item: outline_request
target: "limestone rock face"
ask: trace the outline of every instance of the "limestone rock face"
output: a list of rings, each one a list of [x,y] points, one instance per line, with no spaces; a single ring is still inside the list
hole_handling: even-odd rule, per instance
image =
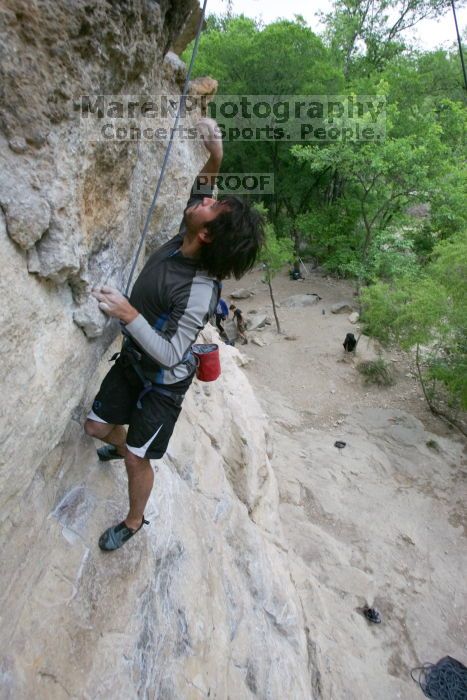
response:
[[[245,377],[236,364],[237,349],[221,346],[222,377],[213,384],[193,382],[167,454],[158,464],[154,490],[145,515],[151,523],[117,553],[103,554],[96,541],[107,525],[120,520],[126,509],[126,480],[121,462],[99,463],[91,440],[83,437],[80,424],[73,419],[61,441],[44,457],[22,499],[16,500],[3,527],[2,584],[2,657],[0,663],[6,697],[171,698],[291,698],[305,700],[312,697],[306,634],[303,629],[301,606],[289,574],[288,561],[278,517],[278,487],[269,462],[270,440],[264,416]],[[201,338],[205,343],[217,339],[213,329]]]
[[[123,289],[159,172],[167,142],[90,141],[77,111],[81,95],[179,94],[185,71],[176,56],[163,61],[171,45],[180,52],[193,35],[198,3],[179,0],[121,2],[49,0],[4,0],[2,14],[0,157],[1,354],[0,457],[1,610],[0,665],[3,698],[189,699],[201,698],[311,698],[312,659],[303,628],[301,606],[289,573],[288,556],[279,524],[277,485],[270,466],[271,446],[267,423],[241,370],[238,351],[222,345],[223,376],[214,385],[193,383],[167,454],[158,464],[155,488],[145,516],[152,522],[123,549],[107,556],[96,547],[99,533],[124,516],[127,503],[125,470],[121,463],[98,464],[93,442],[82,434],[82,422],[108,363],[119,324],[106,320],[89,294],[92,285],[106,283]],[[203,145],[181,140],[174,144],[166,181],[149,228],[148,249],[177,231],[191,182],[205,159]],[[219,342],[216,332],[210,330],[203,340]]]
[[[180,95],[177,81],[181,69],[178,60],[164,62],[164,54],[197,4],[193,1],[111,3],[100,0],[85,2],[3,2],[0,125],[0,237],[3,338],[1,368],[3,384],[0,433],[2,440],[0,483],[3,504],[29,484],[41,459],[62,435],[72,415],[82,415],[84,390],[100,358],[119,329],[108,321],[88,292],[94,284],[112,284],[123,290],[153,193],[167,142],[163,141],[91,141],[76,109],[82,95],[162,93]],[[194,175],[206,158],[203,145],[179,139],[174,146],[165,183],[149,229],[149,245],[155,245],[176,232]],[[8,518],[8,509],[2,509],[2,518]]]
[[[0,114],[0,200],[8,235],[23,249],[28,251],[28,271],[41,278],[71,287],[75,304],[86,304],[86,292],[93,283],[106,281],[122,287],[127,277],[131,260],[156,183],[166,144],[165,140],[142,141],[92,140],[86,129],[87,122],[80,110],[85,95],[93,105],[99,96],[179,94],[186,68],[174,54],[167,54],[168,45],[182,32],[188,42],[194,34],[186,27],[199,10],[197,1],[136,2],[113,4],[100,0],[72,3],[62,0],[53,4],[44,0],[33,4],[6,0],[2,14],[4,30],[1,74],[3,97]],[[149,240],[153,245],[172,234],[203,153],[202,146],[179,140],[173,152],[167,180],[154,215]],[[86,333],[88,326],[86,308],[74,316]],[[150,125],[155,128],[163,123],[154,118]],[[97,333],[92,321],[92,336]]]

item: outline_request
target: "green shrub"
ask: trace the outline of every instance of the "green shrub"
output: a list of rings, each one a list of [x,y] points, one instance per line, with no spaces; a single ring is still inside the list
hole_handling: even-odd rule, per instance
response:
[[[439,242],[434,248],[431,261],[422,272],[402,276],[390,284],[379,282],[364,290],[362,294],[363,306],[362,320],[368,333],[384,343],[397,342],[405,349],[413,352],[420,374],[425,393],[432,409],[441,401],[453,412],[467,409],[467,326],[465,310],[467,306],[467,232],[462,232],[445,241]]]
[[[379,386],[390,386],[394,384],[394,379],[391,367],[386,361],[381,358],[375,360],[363,361],[357,365],[357,370],[364,376],[366,384],[375,384]]]

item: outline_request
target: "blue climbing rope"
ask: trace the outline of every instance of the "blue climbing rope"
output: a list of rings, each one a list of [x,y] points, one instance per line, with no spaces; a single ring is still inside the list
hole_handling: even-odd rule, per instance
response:
[[[425,696],[434,700],[467,700],[467,669],[462,663],[447,655],[435,664],[426,663],[421,667],[413,669],[411,673],[413,680],[418,683]],[[418,678],[413,676],[418,671]]]

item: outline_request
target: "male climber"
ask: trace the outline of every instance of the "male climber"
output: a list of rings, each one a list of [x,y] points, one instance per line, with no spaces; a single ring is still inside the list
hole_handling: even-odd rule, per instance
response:
[[[97,451],[102,460],[124,458],[129,488],[129,510],[124,520],[106,530],[99,539],[100,549],[107,551],[118,549],[145,524],[144,511],[152,489],[154,478],[150,460],[161,458],[164,454],[178,418],[184,396],[192,381],[195,367],[190,347],[215,310],[219,299],[220,280],[232,275],[237,279],[252,267],[264,239],[263,223],[260,215],[237,197],[227,197],[219,201],[199,193],[193,188],[177,235],[154,252],[149,258],[135,283],[129,300],[113,287],[103,287],[92,290],[102,312],[121,321],[124,338],[120,355],[104,379],[85,424],[86,433],[108,444]],[[203,119],[202,131],[209,158],[199,175],[214,175],[218,173],[223,154],[222,141],[214,120]]]

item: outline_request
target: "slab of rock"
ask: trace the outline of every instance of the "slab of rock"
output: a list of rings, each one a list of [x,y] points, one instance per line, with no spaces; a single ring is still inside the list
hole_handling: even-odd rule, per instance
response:
[[[119,519],[127,503],[125,470],[98,469],[94,446],[75,419],[63,440],[39,459],[38,477],[28,482],[24,498],[10,498],[3,527],[1,582],[3,599],[0,661],[2,672],[2,698],[48,698],[87,697],[104,697],[127,698],[147,697],[160,698],[197,698],[192,687],[203,688],[203,697],[253,698],[250,687],[269,688],[271,698],[312,698],[307,642],[301,602],[293,585],[280,519],[278,487],[268,456],[270,442],[268,422],[244,374],[235,364],[236,349],[220,346],[223,371],[219,380],[208,385],[193,380],[166,456],[158,462],[158,488],[153,490],[146,510],[150,524],[118,552],[105,556],[96,545],[101,531]],[[8,464],[16,486],[26,465]],[[72,368],[69,363],[63,375],[56,377],[58,396]],[[88,343],[73,323],[69,325],[80,341]],[[216,340],[214,328],[202,341]],[[22,517],[25,503],[30,504],[27,521]],[[79,665],[70,669],[69,658],[73,657]]]
[[[208,76],[202,76],[194,79],[190,81],[188,88],[188,94],[194,96],[213,96],[217,92],[218,86],[218,81]]]
[[[281,306],[289,308],[296,308],[310,306],[315,305],[320,299],[319,295],[315,294],[300,294],[298,295],[294,295],[282,301]]]
[[[241,288],[243,289],[236,290],[230,294],[230,297],[234,299],[245,299],[249,298],[254,295],[252,294],[254,293],[249,290],[245,289]]]
[[[354,312],[349,315],[348,319],[350,323],[355,324],[359,321],[360,316],[358,312]]]
[[[164,57],[162,68],[164,78],[170,79],[172,76],[179,86],[183,86],[187,72],[187,66],[174,52],[170,51]]]
[[[247,330],[254,330],[263,328],[267,323],[268,318],[266,314],[259,314],[261,313],[255,315],[248,318],[246,322],[246,326]]]
[[[352,313],[354,310],[352,303],[348,301],[341,301],[332,305],[330,309],[331,313],[335,314],[344,313]]]
[[[28,271],[58,283],[63,283],[70,277],[79,272],[80,264],[79,248],[73,228],[67,225],[66,221],[56,221],[49,227],[48,231],[36,245],[28,251]]]
[[[24,153],[28,148],[26,140],[22,136],[17,136],[10,139],[9,144],[10,149],[14,152],[18,154]]]
[[[0,202],[4,211],[8,235],[23,249],[28,250],[40,239],[49,227],[51,213],[49,204],[44,198],[25,185],[15,185],[9,171],[5,169],[0,177]]]
[[[233,357],[233,359],[235,363],[238,367],[244,367],[254,362],[254,359],[238,350]]]

